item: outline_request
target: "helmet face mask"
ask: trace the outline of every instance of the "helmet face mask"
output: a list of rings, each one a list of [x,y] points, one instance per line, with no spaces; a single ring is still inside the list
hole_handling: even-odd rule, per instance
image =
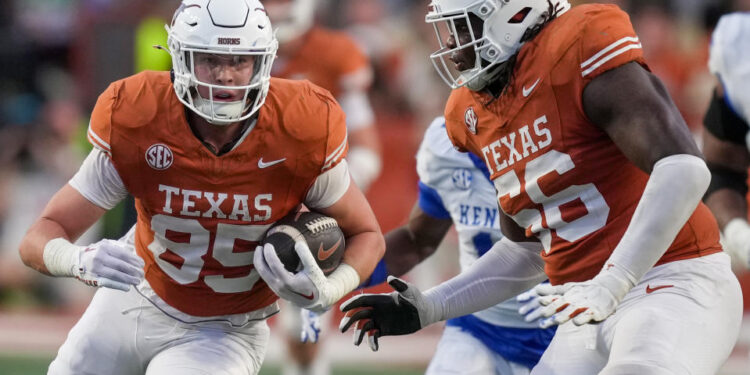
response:
[[[498,74],[500,65],[515,55],[523,44],[522,40],[527,31],[543,22],[550,11],[550,6],[558,15],[570,9],[570,4],[565,0],[432,0],[429,11],[425,19],[427,23],[433,25],[441,48],[429,56],[442,79],[453,89],[463,86],[475,91],[483,90]],[[450,59],[468,55],[470,47],[474,53],[473,65],[454,64]]]
[[[185,0],[174,15],[171,26],[167,27],[169,49],[173,62],[175,94],[183,104],[210,123],[217,125],[227,125],[247,119],[257,112],[264,102],[269,88],[271,66],[275,57],[278,44],[273,34],[270,22],[259,0]]]

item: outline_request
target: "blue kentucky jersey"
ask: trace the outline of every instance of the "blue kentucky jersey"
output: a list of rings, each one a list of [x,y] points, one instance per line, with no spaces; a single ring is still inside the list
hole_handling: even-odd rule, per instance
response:
[[[419,206],[427,214],[437,218],[451,218],[458,233],[460,266],[463,271],[490,249],[502,237],[499,224],[499,214],[494,185],[490,182],[488,170],[481,159],[469,153],[462,153],[455,150],[447,135],[443,117],[437,117],[427,130],[417,155],[417,170],[419,177]],[[447,324],[461,327],[472,334],[506,359],[531,367],[536,363],[552,337],[554,329],[546,330],[538,329],[536,321],[528,324],[518,312],[519,305],[513,298],[469,316],[451,320]]]

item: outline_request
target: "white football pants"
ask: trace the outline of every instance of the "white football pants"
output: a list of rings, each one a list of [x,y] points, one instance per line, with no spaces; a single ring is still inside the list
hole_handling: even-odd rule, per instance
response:
[[[559,327],[551,343],[538,364],[532,371],[532,375],[620,375],[628,374],[651,375],[715,375],[731,352],[739,333],[742,315],[742,295],[738,281],[730,269],[730,259],[724,252],[703,257],[673,262],[655,267],[628,293],[616,312],[602,323],[575,326],[571,321]]]
[[[506,359],[486,346],[479,340],[469,333],[456,326],[446,326],[435,353],[426,371],[425,375],[529,375],[530,369],[517,363],[507,361]]]
[[[232,327],[227,321],[213,321],[198,323],[183,323],[165,314],[132,288],[126,292],[101,287],[96,293],[91,303],[81,318],[72,329],[49,368],[49,375],[127,375],[144,374],[151,375],[174,374],[203,375],[250,375],[258,373],[265,355],[269,338],[269,329],[264,319],[251,321],[240,327]]]

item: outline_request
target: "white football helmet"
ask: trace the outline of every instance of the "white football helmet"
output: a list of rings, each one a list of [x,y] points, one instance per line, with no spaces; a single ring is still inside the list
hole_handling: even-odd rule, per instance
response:
[[[307,32],[313,26],[316,4],[315,0],[290,0],[281,4],[279,1],[270,1],[265,5],[276,31],[276,36],[280,43],[285,43],[295,39]]]
[[[471,90],[478,91],[484,88],[495,76],[498,72],[497,66],[506,61],[518,51],[523,43],[521,41],[526,31],[543,22],[549,11],[550,5],[561,14],[569,9],[570,5],[567,0],[432,0],[425,22],[433,25],[441,48],[430,55],[433,64],[444,81],[453,89],[466,85]],[[459,72],[449,60],[451,55],[462,49],[473,47],[475,53],[474,66]],[[457,35],[456,21],[465,22],[471,35],[470,41],[463,43]],[[474,35],[470,13],[483,20],[482,35]],[[455,36],[456,48],[449,48],[446,44],[446,38],[451,35]]]
[[[172,57],[174,77],[174,89],[179,100],[186,106],[209,122],[216,125],[226,125],[247,119],[251,116],[263,105],[269,89],[271,66],[276,55],[278,43],[273,34],[271,23],[261,3],[257,0],[184,0],[173,16],[171,25],[167,27],[169,52]],[[195,74],[195,54],[231,55],[235,57],[241,55],[254,57],[252,76],[247,84],[226,86],[200,81]],[[214,100],[214,92],[220,90],[244,90],[243,100],[225,101]],[[208,88],[209,97],[205,98],[200,95],[198,90],[200,86]]]

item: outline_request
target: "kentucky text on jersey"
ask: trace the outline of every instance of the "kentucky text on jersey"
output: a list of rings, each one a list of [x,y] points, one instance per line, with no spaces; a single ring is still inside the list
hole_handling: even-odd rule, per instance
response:
[[[489,228],[494,228],[498,226],[497,222],[498,212],[497,208],[471,205],[464,204],[460,204],[459,208],[460,210],[460,216],[459,223],[466,225],[481,226]]]
[[[552,142],[551,131],[543,126],[547,123],[547,116],[541,116],[534,121],[533,126],[533,137],[529,125],[523,126],[517,130],[496,140],[489,145],[482,148],[482,153],[485,159],[486,163],[492,174],[499,172],[509,166],[511,166],[516,162],[536,153],[540,150],[549,146]]]
[[[205,192],[197,190],[191,190],[160,184],[158,190],[164,193],[164,201],[163,212],[170,214],[175,213],[184,216],[237,220],[246,222],[251,221],[261,222],[270,219],[272,214],[271,205],[263,204],[272,202],[272,194],[259,194],[252,198],[253,206],[249,207],[250,196],[241,194],[232,194],[229,202],[230,194],[226,193]],[[195,208],[197,200],[205,200],[210,206],[209,210],[201,211]],[[226,204],[222,210],[222,205],[226,200]],[[231,205],[231,211],[227,210]]]

